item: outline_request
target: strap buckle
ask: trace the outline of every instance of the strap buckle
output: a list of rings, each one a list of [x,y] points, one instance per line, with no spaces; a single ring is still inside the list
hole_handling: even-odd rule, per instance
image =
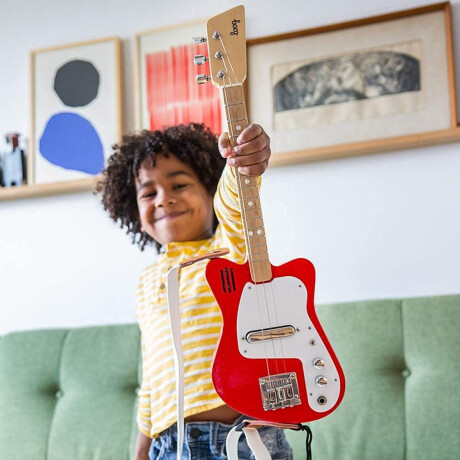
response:
[[[228,248],[221,248],[213,250],[212,250],[204,254],[187,258],[183,260],[179,263],[179,267],[182,268],[186,266],[192,265],[192,264],[202,260],[209,259],[211,259],[219,257],[226,255],[230,252]]]
[[[300,424],[279,423],[275,422],[266,421],[251,419],[244,419],[241,423],[236,426],[235,431],[241,431],[246,427],[259,429],[265,426],[268,426],[283,429],[290,429],[298,431],[302,429]]]

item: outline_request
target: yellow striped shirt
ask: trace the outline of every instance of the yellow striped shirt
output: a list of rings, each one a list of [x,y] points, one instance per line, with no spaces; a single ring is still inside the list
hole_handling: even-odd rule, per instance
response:
[[[143,376],[139,397],[137,420],[139,430],[147,436],[153,437],[176,422],[176,393],[173,352],[166,294],[166,275],[170,268],[186,257],[202,254],[214,249],[225,247],[231,249],[228,258],[238,263],[244,263],[246,252],[235,178],[233,169],[225,167],[214,200],[215,211],[220,222],[214,235],[206,240],[166,244],[164,253],[160,254],[156,263],[148,266],[142,271],[137,292],[137,313],[139,325],[141,329]],[[206,260],[180,269],[181,331],[184,357],[185,389],[185,400],[184,413],[185,417],[215,408],[224,404],[215,391],[211,380],[211,363],[218,339],[222,321],[220,310],[205,278]]]

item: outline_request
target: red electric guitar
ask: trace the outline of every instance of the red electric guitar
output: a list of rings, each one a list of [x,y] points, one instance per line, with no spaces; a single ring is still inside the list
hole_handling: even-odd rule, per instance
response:
[[[296,423],[312,421],[324,417],[336,409],[344,396],[345,378],[339,362],[316,315],[314,304],[315,271],[311,262],[305,259],[296,259],[281,266],[273,266],[269,261],[258,188],[257,178],[244,176],[235,169],[248,257],[246,263],[239,265],[222,258],[213,259],[207,264],[206,277],[223,314],[223,326],[219,343],[215,354],[212,372],[213,383],[219,396],[230,406],[243,414],[262,420],[281,423]],[[243,86],[246,75],[246,48],[244,6],[238,6],[209,20],[207,24],[207,39],[212,83],[221,89],[232,144],[248,123]],[[199,74],[196,81],[203,82],[210,78]],[[200,56],[196,61],[202,62],[208,59]]]

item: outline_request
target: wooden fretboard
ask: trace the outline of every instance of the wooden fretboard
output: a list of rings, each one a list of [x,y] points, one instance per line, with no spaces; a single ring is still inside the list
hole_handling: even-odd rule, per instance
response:
[[[253,176],[249,177],[241,174],[235,166],[234,170],[237,181],[237,185],[239,200],[241,208],[243,226],[249,264],[252,278],[254,282],[262,282],[270,280],[272,276],[269,259],[259,191],[257,177]],[[222,88],[224,102],[230,140],[232,146],[236,145],[236,139],[239,135],[248,125],[248,120],[243,88],[241,84],[226,87]]]

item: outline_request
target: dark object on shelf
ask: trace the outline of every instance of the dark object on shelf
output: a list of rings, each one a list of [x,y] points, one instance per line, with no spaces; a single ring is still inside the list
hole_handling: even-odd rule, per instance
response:
[[[26,164],[24,151],[19,148],[19,138],[20,134],[12,132],[5,135],[7,143],[12,145],[12,151],[8,153],[4,153],[2,156],[2,163],[3,177],[2,184],[6,187],[17,186],[21,185],[25,182],[27,174],[26,169]]]

